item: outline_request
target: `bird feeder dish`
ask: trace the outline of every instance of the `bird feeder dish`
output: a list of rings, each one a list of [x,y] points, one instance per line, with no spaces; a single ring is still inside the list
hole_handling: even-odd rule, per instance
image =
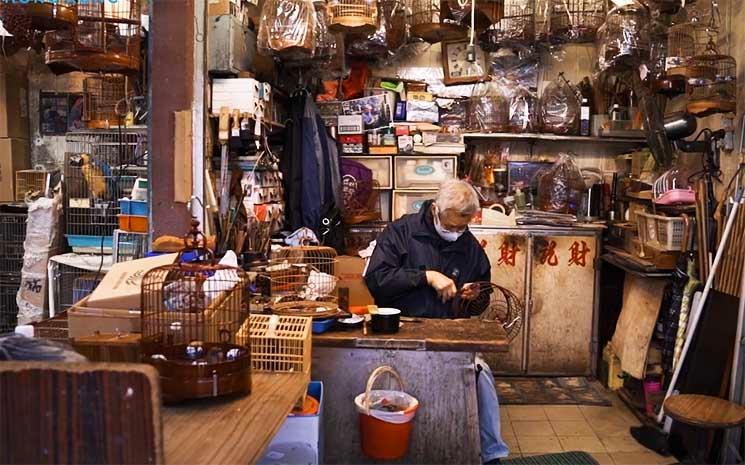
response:
[[[377,0],[329,0],[330,20],[329,28],[332,32],[370,34],[375,32],[378,22],[378,9]]]
[[[550,28],[552,40],[563,42],[590,42],[594,41],[598,30],[606,20],[606,0],[551,0]]]
[[[443,41],[459,40],[467,37],[468,28],[462,24],[470,8],[470,2],[462,3],[457,0],[413,0],[411,6],[410,31],[412,35],[432,44]]]

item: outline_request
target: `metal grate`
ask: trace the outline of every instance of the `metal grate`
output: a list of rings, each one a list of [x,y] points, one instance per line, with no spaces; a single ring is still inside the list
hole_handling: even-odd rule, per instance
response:
[[[0,273],[0,333],[13,331],[17,323],[18,308],[16,298],[21,283],[20,274],[12,273]]]
[[[116,263],[129,261],[145,257],[145,255],[148,251],[148,233],[138,233],[119,230],[115,230],[113,241],[113,262]]]
[[[26,234],[27,216],[27,212],[8,212],[0,210],[0,273],[13,273],[19,276],[23,266],[24,244]],[[19,208],[17,210],[23,210]]]
[[[51,284],[53,291],[53,302],[50,302],[50,306],[53,305],[53,313],[56,315],[67,310],[86,296],[90,295],[106,274],[105,270],[100,272],[87,270],[55,262],[52,262],[51,280]]]

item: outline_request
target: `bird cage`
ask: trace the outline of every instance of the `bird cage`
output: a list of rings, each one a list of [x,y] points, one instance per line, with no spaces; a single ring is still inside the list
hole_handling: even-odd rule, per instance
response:
[[[310,373],[312,358],[312,319],[305,317],[251,314],[237,334],[237,342],[242,345],[250,346],[252,369],[256,371],[275,372]]]
[[[608,14],[605,22],[598,31],[600,45],[599,49],[598,60],[600,70],[616,69],[620,70],[634,68],[649,61],[651,49],[650,20],[647,8],[636,0],[624,5],[613,8]]]
[[[379,5],[380,15],[377,29],[373,34],[351,36],[348,40],[347,47],[347,55],[362,57],[384,57],[406,44],[408,32],[406,21],[407,17],[405,3],[401,0],[380,0]]]
[[[736,112],[737,87],[736,76],[736,61],[732,56],[719,54],[715,47],[711,43],[708,53],[691,58],[688,63],[688,89],[689,101],[686,109],[691,113],[699,117],[719,113]]]
[[[270,294],[273,300],[270,308],[274,313],[287,315],[323,317],[335,315],[338,311],[336,292],[337,277],[334,271],[338,256],[333,248],[320,246],[298,246],[281,248],[270,261],[266,269],[266,273],[270,284]]]
[[[525,308],[519,297],[508,289],[488,282],[479,282],[472,284],[471,292],[474,292],[475,298],[470,299],[456,298],[455,303],[457,316],[473,316],[478,315],[480,320],[484,322],[492,322],[500,324],[505,331],[507,338],[511,341],[519,334],[525,314]]]
[[[112,128],[123,125],[123,117],[117,113],[117,108],[120,102],[126,99],[126,77],[119,75],[98,75],[85,78],[83,82],[83,93],[84,97],[83,116],[83,120],[88,128]]]
[[[77,252],[92,253],[111,253],[113,242],[113,231],[119,228],[118,216],[120,212],[119,199],[129,196],[137,178],[147,178],[147,142],[145,129],[123,129],[77,131],[66,134],[66,149],[64,171],[64,201],[67,243]]]
[[[92,293],[110,268],[112,263],[110,255],[85,255],[70,253],[51,257],[48,265],[49,297],[50,314],[55,315],[66,311],[78,302]]]
[[[115,230],[113,236],[113,262],[118,263],[143,258],[148,252],[149,234],[145,233],[141,233],[119,230]]]
[[[38,192],[45,196],[49,195],[55,181],[59,176],[58,170],[45,170],[42,166],[38,166],[30,170],[17,170],[15,176],[15,182],[16,202],[24,202],[27,194]]]
[[[313,56],[316,45],[316,12],[312,0],[267,0],[262,7],[257,40],[257,49],[261,54],[277,56],[283,60],[295,61],[309,59]]]
[[[20,274],[12,273],[4,273],[0,272],[0,334],[14,331],[17,324],[18,307],[17,302],[17,295],[21,285],[21,278]]]
[[[504,44],[528,44],[533,42],[535,38],[535,4],[533,0],[504,0],[501,17],[497,22],[493,24],[482,34],[481,38],[482,48],[485,50],[497,50]]]
[[[136,73],[141,67],[140,48],[140,0],[119,0],[115,2],[107,1],[92,1],[80,2],[77,6],[78,22],[71,30],[57,30],[47,32],[44,37],[46,48],[45,63],[57,74],[75,71]]]
[[[28,1],[22,2],[0,2],[0,21],[6,31],[12,35],[3,37],[3,52],[8,55],[21,48],[41,46],[42,31],[61,29],[69,29],[77,23],[77,8],[75,4],[66,4],[50,1],[37,0],[32,2]]]
[[[417,37],[429,43],[436,43],[442,41],[457,40],[466,38],[468,29],[462,23],[470,9],[470,0],[452,0],[411,0],[410,32],[413,37]]]
[[[597,31],[606,19],[606,0],[551,0],[551,7],[550,28],[552,39],[565,42],[591,42],[595,40]]]
[[[329,0],[330,21],[329,25],[329,29],[334,32],[369,34],[375,32],[378,22],[378,4],[377,0]]]
[[[666,69],[666,73],[668,77],[675,76],[679,76],[683,77],[687,76],[687,65],[690,59],[695,56],[704,55],[710,42],[716,43],[718,35],[717,31],[709,25],[705,25],[695,12],[690,20],[671,26],[668,31]]]
[[[20,273],[23,267],[24,245],[26,235],[28,214],[26,205],[5,204],[0,206],[0,273],[10,273],[20,277]]]
[[[344,224],[356,224],[374,221],[379,221],[381,218],[380,195],[379,183],[375,180],[369,181],[356,180],[353,176],[345,175],[342,179],[342,199],[343,203],[342,214]]]
[[[336,37],[328,28],[329,19],[328,16],[328,9],[324,0],[317,0],[313,2],[315,9],[314,34],[315,46],[312,51],[302,48],[296,48],[289,51],[281,52],[283,65],[289,68],[302,67],[317,67],[323,72],[337,53],[337,42]]]
[[[473,132],[483,132],[487,133],[500,132],[507,132],[510,125],[510,101],[506,96],[501,93],[491,93],[484,95],[477,95],[468,99],[469,116],[468,129]]]
[[[185,239],[185,245],[174,264],[157,267],[144,274],[141,285],[142,319],[142,357],[158,369],[164,401],[169,402],[250,392],[251,381],[250,376],[251,363],[249,348],[236,344],[236,335],[248,316],[243,305],[243,294],[248,281],[244,271],[234,267],[218,264],[212,252],[206,248],[206,240],[198,229],[199,222],[192,219],[192,229]],[[200,258],[196,261],[183,262],[186,253],[194,253]]]

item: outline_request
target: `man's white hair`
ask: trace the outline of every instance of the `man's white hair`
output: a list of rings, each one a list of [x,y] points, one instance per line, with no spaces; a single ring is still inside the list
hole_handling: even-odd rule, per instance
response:
[[[435,203],[442,212],[449,210],[454,210],[463,214],[473,215],[479,210],[480,206],[478,195],[469,183],[461,180],[452,179],[446,181],[441,184]]]

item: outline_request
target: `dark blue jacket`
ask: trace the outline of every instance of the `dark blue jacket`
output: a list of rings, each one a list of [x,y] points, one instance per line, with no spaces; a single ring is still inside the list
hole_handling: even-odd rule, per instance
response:
[[[432,201],[426,201],[418,213],[407,215],[389,225],[379,236],[365,276],[366,283],[378,306],[399,308],[406,316],[441,318],[453,317],[458,304],[458,298],[443,304],[432,287],[427,284],[425,270],[437,271],[451,278],[459,290],[465,283],[490,281],[490,264],[484,251],[471,232],[467,231],[455,242],[443,241],[435,230],[431,210]]]

